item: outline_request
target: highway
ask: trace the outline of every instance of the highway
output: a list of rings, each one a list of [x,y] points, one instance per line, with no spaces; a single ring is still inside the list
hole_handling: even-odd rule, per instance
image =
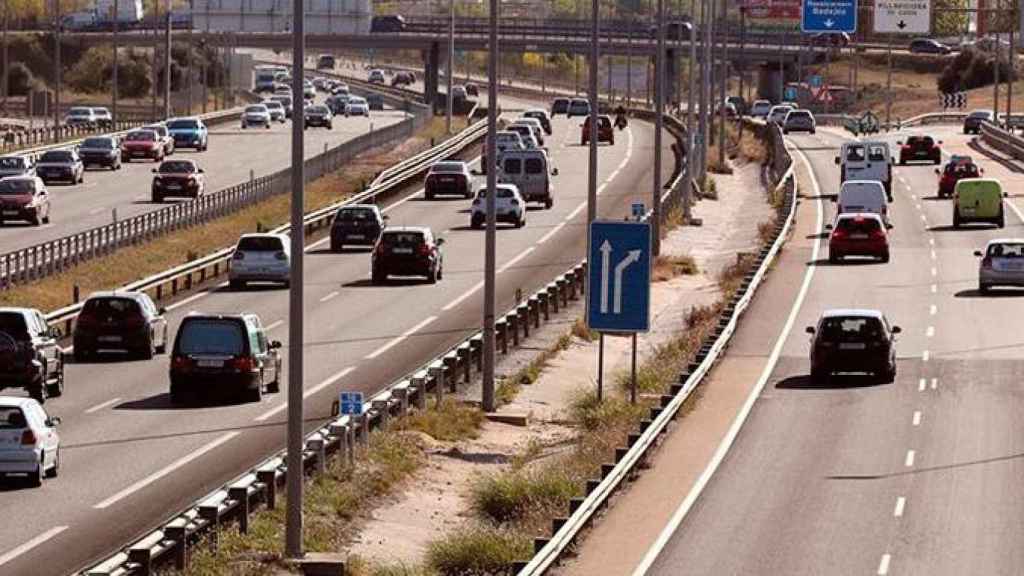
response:
[[[35,490],[8,485],[0,495],[0,507],[20,522],[0,531],[0,574],[63,574],[102,557],[285,445],[286,392],[266,395],[261,403],[179,408],[169,404],[166,355],[147,362],[112,361],[68,366],[66,395],[47,403],[47,409],[64,420],[61,476]],[[368,252],[327,253],[324,240],[309,246],[305,295],[307,306],[305,391],[310,428],[328,416],[332,401],[340,389],[376,392],[479,328],[482,311],[483,232],[469,229],[468,200],[423,200],[422,191],[415,190],[386,206],[391,225],[428,225],[446,239],[444,277],[436,286],[397,280],[384,287],[370,287]],[[555,119],[555,134],[547,141],[561,174],[554,179],[555,203],[551,210],[530,210],[526,227],[498,232],[498,308],[511,307],[517,288],[528,294],[583,257],[585,244],[587,148],[578,145],[578,119]],[[650,195],[653,127],[635,121],[615,144],[600,148],[600,214],[617,218],[629,213],[631,202]],[[272,288],[233,292],[221,286],[173,304],[168,316],[171,334],[188,310],[258,312],[273,337],[286,345],[287,291]]]
[[[784,346],[770,373],[733,445],[682,520],[665,528],[663,546],[648,551],[649,574],[917,574],[921,575],[1018,574],[1024,560],[1019,544],[1024,537],[1024,502],[1019,498],[1024,432],[1019,414],[1022,332],[1019,325],[1020,291],[982,298],[976,291],[978,260],[971,254],[992,238],[1024,236],[1024,221],[1015,198],[1007,199],[1007,228],[974,227],[955,231],[951,225],[952,202],[936,199],[934,165],[897,167],[890,264],[828,264],[825,239],[798,239],[777,273],[793,283],[807,277],[809,284],[790,331],[782,325],[794,302],[775,302],[746,317],[763,333],[783,331]],[[877,384],[854,377],[834,378],[829,385],[812,385],[809,379],[809,339],[803,327],[814,324],[822,310],[845,307],[878,308],[903,329],[897,347],[899,373],[894,384]],[[840,173],[832,160],[845,136],[821,129],[816,136],[793,136],[790,140],[808,160],[823,195],[837,193]],[[912,130],[935,135],[954,152],[970,150],[958,126]],[[1012,195],[1021,176],[974,151],[989,176],[1002,177]],[[814,222],[818,190],[806,190],[798,218]],[[825,222],[835,208],[824,200]]]
[[[77,186],[51,182],[49,186],[53,208],[51,223],[37,227],[22,222],[13,222],[0,226],[0,253],[12,251],[111,223],[115,208],[118,220],[160,209],[173,202],[184,202],[188,199],[169,199],[161,204],[151,202],[152,169],[159,165],[149,159],[124,163],[120,171],[96,168],[87,169],[84,183]],[[204,153],[191,149],[176,150],[170,158],[194,158],[206,172],[208,192],[213,192],[247,181],[251,176],[258,177],[288,168],[290,161],[291,120],[283,124],[276,124],[269,130],[258,128],[242,130],[236,121],[211,127],[209,131],[209,149]],[[325,145],[333,147],[375,128],[379,128],[399,122],[406,117],[406,112],[391,110],[373,112],[370,117],[335,118],[333,131],[314,127],[306,131],[306,158],[323,152]]]

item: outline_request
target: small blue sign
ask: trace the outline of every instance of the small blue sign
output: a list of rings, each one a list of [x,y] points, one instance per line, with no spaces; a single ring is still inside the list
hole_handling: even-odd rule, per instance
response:
[[[814,88],[818,88],[822,86],[822,76],[818,75],[813,75],[809,77],[809,82],[810,86]]]
[[[857,9],[856,0],[802,0],[801,19],[802,31],[806,33],[855,33],[857,25]]]
[[[362,415],[363,411],[363,394],[359,392],[341,392],[340,394],[339,411],[341,415]]]
[[[590,251],[588,265],[589,284],[588,289],[587,316],[589,328],[603,332],[646,332],[649,328],[649,317],[651,261],[651,229],[648,223],[613,221],[594,221],[590,227]]]
[[[795,101],[798,96],[797,89],[794,87],[786,87],[784,94],[784,98],[789,101]]]
[[[635,220],[639,221],[643,218],[646,213],[646,206],[642,203],[632,203],[631,207],[632,209],[632,216]]]

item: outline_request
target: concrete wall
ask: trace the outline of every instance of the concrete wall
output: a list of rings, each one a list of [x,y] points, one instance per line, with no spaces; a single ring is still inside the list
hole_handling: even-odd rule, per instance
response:
[[[292,29],[292,0],[194,0],[193,21],[195,29],[230,32],[286,32]],[[372,16],[371,0],[305,0],[305,29],[308,34],[338,33],[347,34],[368,33]]]

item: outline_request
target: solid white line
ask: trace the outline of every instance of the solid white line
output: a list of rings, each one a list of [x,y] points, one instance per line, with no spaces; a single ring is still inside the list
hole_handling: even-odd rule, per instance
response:
[[[758,380],[709,463],[640,563],[633,572],[633,576],[643,576],[650,568],[669,540],[675,532],[729,451],[773,371],[776,365],[801,308],[810,286],[816,266],[808,266],[805,272],[802,284],[786,321],[777,339],[766,364]],[[823,215],[820,186],[808,160],[804,153],[798,149],[793,149],[801,158],[809,173],[814,190],[814,196],[819,197],[816,202],[817,212],[815,230],[821,230],[823,222]],[[812,250],[811,261],[817,261],[820,248],[820,238],[815,238]]]
[[[229,441],[240,434],[237,430],[225,434],[185,456],[124,489],[94,506],[95,509],[104,509],[142,489],[154,482],[184,466]]]
[[[263,422],[284,410],[288,406],[287,402],[272,408],[254,419],[255,422]]]
[[[929,240],[929,244],[932,246],[936,245],[935,244],[934,238],[930,238]]]
[[[265,330],[269,332],[270,331],[275,329],[283,325],[285,320],[281,319],[274,322],[273,322],[265,327]]]
[[[600,196],[606,188],[608,184],[608,182],[604,182],[598,186],[596,192],[597,195]]]
[[[900,496],[897,499],[894,510],[894,517],[898,518],[902,517],[904,510],[906,502],[905,497]]]
[[[51,539],[66,530],[69,526],[57,526],[45,532],[1,556],[0,557],[0,566],[9,562]]]
[[[922,214],[921,217],[922,222],[927,222],[926,216]]]
[[[539,245],[544,243],[551,238],[567,224],[563,221],[557,225],[551,230],[539,239],[535,244]]]
[[[933,267],[931,269],[931,274],[932,276],[936,276],[937,274],[937,268]]]
[[[932,390],[937,389],[937,385],[938,381],[937,378],[932,378],[931,381],[931,388],[934,389]]]
[[[497,273],[502,273],[510,268],[516,264],[536,249],[537,247],[531,246],[515,257],[509,261],[504,265],[497,270]]]
[[[911,196],[913,200],[917,200],[917,198],[916,194],[912,194]]]
[[[883,554],[880,561],[879,567],[877,573],[878,576],[887,576],[891,559],[890,554]]]
[[[912,425],[916,427],[920,425],[922,416],[921,412],[919,410],[914,412],[912,421]]]
[[[927,383],[925,378],[921,378],[919,381],[919,391],[923,391],[926,389],[926,385]]]
[[[937,284],[932,284],[931,287],[931,293],[937,293]]]
[[[474,294],[481,288],[482,288],[484,284],[481,280],[471,288],[454,300],[442,308],[442,311],[449,311],[459,305]]]
[[[620,172],[620,169],[616,168],[609,176],[606,181],[606,182],[610,182],[616,178]]]
[[[364,358],[370,360],[371,360],[376,358],[385,352],[403,341],[427,325],[438,319],[438,316],[430,316],[421,322],[379,348]]]
[[[931,250],[930,255],[932,260],[936,260],[937,256],[935,251],[933,250]]]
[[[350,366],[336,373],[315,386],[304,391],[303,398],[306,399],[315,394],[321,391],[325,388],[335,383],[356,369],[354,366]]]
[[[85,414],[91,414],[98,411],[115,404],[121,401],[120,396],[94,406],[86,410],[85,409]]]
[[[564,219],[565,222],[571,221],[573,219],[586,207],[586,202],[582,203],[568,215]]]
[[[922,361],[924,362],[928,362],[930,357],[930,353],[928,350],[924,350],[922,354]]]
[[[341,293],[337,291],[335,291],[330,293],[319,299],[319,302],[323,303],[328,301],[336,297]]]
[[[935,331],[935,330],[934,326],[928,326],[926,330],[926,337],[934,337]]]
[[[937,311],[937,306],[933,304],[929,307],[930,315],[936,315]]]
[[[905,459],[905,467],[913,467],[915,458],[915,450],[908,450]]]

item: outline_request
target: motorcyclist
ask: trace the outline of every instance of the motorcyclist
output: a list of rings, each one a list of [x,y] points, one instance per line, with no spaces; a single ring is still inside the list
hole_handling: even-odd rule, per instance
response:
[[[621,130],[626,128],[628,124],[626,113],[626,110],[621,104],[614,109],[616,115],[615,122],[616,127]]]

